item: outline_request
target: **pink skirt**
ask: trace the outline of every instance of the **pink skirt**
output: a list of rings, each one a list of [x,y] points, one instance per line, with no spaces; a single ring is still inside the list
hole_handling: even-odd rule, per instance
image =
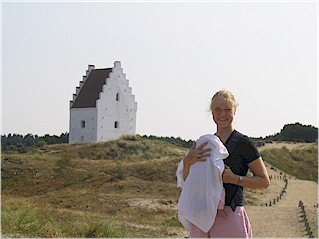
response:
[[[236,207],[236,210],[233,212],[230,206],[225,206],[224,209],[226,216],[221,215],[217,214],[215,221],[211,229],[206,233],[201,230],[193,224],[191,224],[189,237],[192,238],[252,238],[252,231],[250,223],[246,212],[244,207]]]

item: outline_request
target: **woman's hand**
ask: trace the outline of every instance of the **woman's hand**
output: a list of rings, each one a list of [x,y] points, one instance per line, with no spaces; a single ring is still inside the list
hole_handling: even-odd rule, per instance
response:
[[[259,157],[259,158],[249,163],[248,165],[250,169],[254,176],[250,177],[244,176],[242,178],[240,182],[240,177],[240,176],[233,173],[229,166],[225,165],[225,169],[222,176],[222,179],[224,183],[229,183],[237,185],[240,183],[240,186],[245,187],[252,189],[259,189],[266,188],[268,187],[270,182],[268,174],[265,166],[261,157]]]
[[[229,166],[225,165],[225,167],[224,171],[222,175],[222,179],[224,183],[226,183],[237,184],[238,178],[239,176],[233,173]]]
[[[203,149],[208,143],[207,141],[196,148],[196,144],[194,141],[192,146],[183,160],[184,167],[183,170],[183,177],[185,182],[189,173],[190,167],[193,164],[197,162],[203,162],[207,159],[206,158],[210,156],[210,153],[207,152],[209,152],[213,149],[209,148],[207,149]]]
[[[210,148],[206,149],[202,149],[209,143],[207,141],[196,148],[196,144],[194,141],[192,146],[185,157],[183,161],[184,161],[184,165],[189,166],[197,162],[202,162],[206,160],[206,158],[210,156],[210,153],[207,153],[211,151],[211,149]]]

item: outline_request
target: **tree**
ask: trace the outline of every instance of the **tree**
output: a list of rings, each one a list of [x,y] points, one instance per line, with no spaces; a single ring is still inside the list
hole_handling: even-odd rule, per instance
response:
[[[265,137],[266,140],[281,141],[305,142],[308,143],[317,142],[318,138],[318,128],[315,127],[310,125],[303,125],[298,122],[297,123],[291,124],[287,124],[281,129],[280,133],[278,133],[274,135]]]
[[[283,139],[283,140],[290,141],[303,141],[308,143],[312,142],[316,142],[318,138],[318,129],[313,126],[309,125],[303,125],[298,122],[294,124],[288,124],[284,126],[280,133]]]

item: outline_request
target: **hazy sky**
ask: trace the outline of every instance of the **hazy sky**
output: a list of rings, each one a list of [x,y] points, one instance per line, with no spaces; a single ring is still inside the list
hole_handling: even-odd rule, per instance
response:
[[[317,112],[317,2],[275,2],[249,2],[124,2],[120,3],[112,2],[91,3],[87,2],[37,2],[30,3],[16,2],[2,2],[2,134],[14,133],[25,134],[60,134],[69,131],[69,103],[89,64],[93,64],[97,68],[112,68],[115,61],[120,61],[132,88],[138,105],[137,118],[137,133],[142,135],[173,136],[188,139],[195,139],[202,134],[215,132],[216,128],[209,111],[210,100],[214,93],[221,89],[227,89],[234,93],[239,103],[234,124],[236,129],[247,135],[255,137],[271,135],[280,131],[285,124],[298,122],[318,127]]]

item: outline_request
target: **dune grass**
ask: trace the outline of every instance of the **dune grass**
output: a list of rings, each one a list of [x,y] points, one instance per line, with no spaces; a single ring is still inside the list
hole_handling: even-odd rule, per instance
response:
[[[185,154],[187,149],[161,141],[142,139],[138,137],[125,136],[118,140],[95,144],[55,145],[48,145],[24,154],[2,154],[2,237],[70,237],[79,238],[111,237],[115,238],[132,237],[138,238],[145,237],[177,237],[182,229],[177,217],[176,204],[180,194],[180,189],[176,187],[176,179],[175,174],[178,163]],[[278,160],[280,153],[270,151],[274,156],[269,153],[263,153],[266,160]],[[249,196],[253,202],[255,196]],[[267,194],[269,190],[261,193]]]
[[[166,237],[175,235],[174,228],[181,228],[175,209],[165,210],[166,204],[172,200],[177,201],[179,194],[175,181],[175,172],[177,164],[186,150],[164,142],[134,138],[123,138],[116,141],[110,141],[105,143],[74,145],[51,145],[23,154],[2,154],[2,237],[122,237]],[[163,199],[163,203],[155,208],[149,208],[128,205],[132,201],[138,201],[145,198],[150,199]],[[124,156],[126,149],[128,154]]]
[[[314,181],[318,182],[318,144],[310,144],[300,149],[296,148],[291,150],[284,146],[280,149],[275,149],[277,148],[264,150],[260,153],[265,161],[287,173],[295,176],[300,179]]]
[[[90,237],[88,238],[99,237],[99,238],[106,237],[121,238],[126,237],[127,233],[125,230],[124,226],[115,225],[108,221],[100,221],[95,219],[91,216],[86,216],[85,214],[74,216],[63,213],[61,217],[56,213],[52,213],[53,209],[49,207],[42,207],[38,204],[30,203],[17,206],[17,200],[14,204],[12,201],[9,205],[2,206],[2,218],[1,220],[3,236],[14,237],[27,237],[31,238],[38,237],[57,237],[61,238],[68,237],[78,237],[83,238]]]

